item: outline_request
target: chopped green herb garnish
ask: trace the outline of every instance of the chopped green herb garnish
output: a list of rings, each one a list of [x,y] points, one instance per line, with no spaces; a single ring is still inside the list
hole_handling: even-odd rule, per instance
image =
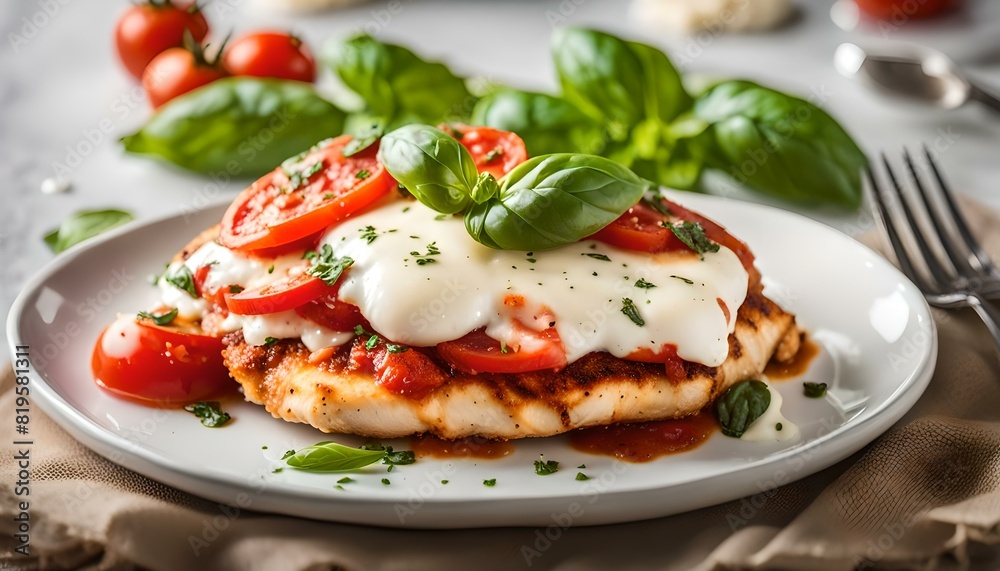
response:
[[[164,313],[157,315],[142,311],[138,312],[137,317],[140,319],[148,319],[153,321],[157,325],[162,326],[171,323],[176,317],[178,313],[178,308],[174,308],[166,313]]]
[[[776,423],[775,427],[776,431],[781,431],[783,428],[783,424],[779,422],[780,423]]]
[[[199,298],[195,285],[192,272],[186,265],[181,265],[175,272],[169,275],[164,274],[163,279],[172,285],[186,292],[193,298]]]
[[[559,469],[559,462],[554,460],[544,461],[544,456],[540,456],[538,460],[534,461],[534,467],[536,474],[541,476],[550,475],[558,471]]]
[[[371,335],[366,343],[366,349],[371,350],[377,345],[380,339],[378,335]]]
[[[355,176],[358,179],[363,180],[371,176],[371,172],[370,171],[366,169],[361,169],[363,170],[358,171]]]
[[[219,402],[215,401],[206,402],[200,401],[185,406],[184,409],[198,417],[203,425],[207,427],[219,427],[224,425],[231,420],[231,416],[227,413],[221,410]]]
[[[298,162],[303,157],[297,156],[290,161],[286,161],[282,165],[283,172],[289,179],[289,186],[287,190],[290,192],[298,189],[314,175],[323,168],[323,161],[319,160],[308,167],[299,171],[291,170],[295,168]]]
[[[346,476],[337,481],[337,483],[342,484],[348,483],[352,483],[355,481],[351,478]]]
[[[335,197],[335,194],[331,193],[326,193],[323,195],[323,199],[325,200],[329,200]]]
[[[608,256],[603,254],[597,253],[582,253],[581,255],[587,256],[596,259],[603,261],[610,262],[612,261]]]
[[[651,199],[643,198],[641,202],[665,216],[670,216],[671,214],[670,208],[660,200]]]
[[[260,448],[263,450],[267,450],[268,448],[268,446],[266,445],[264,445]]]
[[[674,235],[692,250],[699,254],[703,260],[705,252],[719,252],[720,245],[710,241],[707,237],[701,224],[696,222],[684,221],[684,222],[668,226]]]
[[[382,478],[381,481],[382,484],[387,486],[391,483],[389,479],[387,478]]]
[[[230,285],[229,288],[229,293],[233,293],[234,294],[242,292],[245,289],[238,285]]]
[[[369,225],[362,229],[358,229],[361,234],[361,238],[365,240],[367,244],[371,244],[378,236],[375,228]]]
[[[396,465],[407,465],[415,463],[415,453],[412,451],[393,451],[391,446],[387,447],[386,454],[382,461],[383,464]]]
[[[826,383],[818,383],[804,382],[803,385],[805,397],[814,398],[821,398],[825,396],[828,387]]]
[[[451,216],[452,215],[446,214],[440,214],[436,216],[435,215],[435,220],[441,221],[445,220]]]
[[[275,265],[271,264],[273,265],[270,265],[267,271],[268,274],[273,274],[273,273],[275,269]]]
[[[675,275],[672,275],[669,277],[680,280],[686,283],[686,284],[693,285],[694,281],[684,277]]]
[[[410,255],[416,257],[415,262],[420,266],[432,263],[436,263],[436,261],[432,256],[440,255],[440,251],[435,242],[432,242],[427,245],[427,254],[422,254],[418,251],[411,251]]]
[[[634,287],[639,288],[645,289],[649,289],[657,287],[656,285],[642,278],[641,278],[635,282]]]
[[[405,352],[409,350],[409,346],[390,343],[387,342],[386,345],[387,351],[390,353],[401,353]]]
[[[345,490],[343,486],[339,484],[336,484],[334,487],[335,489],[343,491]]]
[[[449,480],[441,480],[441,484],[443,485],[447,485],[449,482]]]
[[[265,338],[263,346],[268,347],[274,345],[278,340],[277,338],[269,336]]]
[[[295,454],[297,452],[294,450],[287,450],[283,455],[280,460],[285,460],[289,458]]]
[[[576,480],[581,481],[589,480],[591,478],[590,477],[581,472],[578,472],[575,478]]]
[[[328,285],[334,285],[342,273],[355,262],[352,258],[345,256],[341,258],[335,258],[333,254],[333,248],[328,244],[323,244],[320,252],[307,252],[306,257],[311,260],[311,265],[306,271],[306,273],[319,278]]]
[[[645,322],[639,313],[633,301],[629,298],[623,298],[621,311],[624,314],[638,326],[644,326]]]
[[[494,487],[496,484],[496,480],[497,479],[493,478],[491,479],[487,479],[483,480],[483,485],[487,487]]]
[[[272,473],[279,473],[283,471],[283,467],[278,467],[274,469],[273,468]]]
[[[500,343],[500,347],[501,353],[505,354],[509,354],[509,350],[505,342],[501,340]]]
[[[586,469],[586,465],[584,464],[582,464],[577,467],[579,469]]]

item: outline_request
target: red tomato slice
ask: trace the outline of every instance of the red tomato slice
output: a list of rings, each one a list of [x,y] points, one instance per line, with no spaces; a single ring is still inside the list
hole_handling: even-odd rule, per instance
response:
[[[173,326],[165,327],[157,326],[146,320],[139,322],[132,315],[123,315],[109,325],[97,340],[92,356],[92,370],[97,384],[102,388],[125,398],[167,404],[186,403],[213,398],[235,389],[236,385],[231,379],[222,357],[223,344],[220,339],[199,334],[196,330]]]
[[[285,278],[271,284],[258,288],[246,290],[233,294],[228,292],[225,296],[226,304],[230,312],[242,315],[257,315],[281,312],[294,309],[323,296],[329,295],[333,286],[328,285],[320,279],[304,273],[297,276]]]
[[[473,158],[477,167],[480,172],[488,172],[498,179],[527,159],[527,150],[523,141],[516,133],[485,127],[473,127],[461,124],[444,124],[439,127],[447,132],[460,135],[459,140],[469,151]]]
[[[350,157],[345,157],[341,151],[352,138],[348,135],[343,135],[307,152],[292,168],[301,174],[290,177],[283,166],[259,179],[237,197],[224,216],[219,240],[222,245],[234,249],[253,250],[283,245],[319,232],[336,222],[365,207],[389,192],[394,182],[376,158],[377,143]],[[315,172],[311,170],[317,163],[322,163]]]
[[[298,315],[330,330],[346,332],[354,330],[357,325],[362,325],[367,331],[371,326],[361,313],[357,306],[338,300],[336,290],[339,290],[339,285],[334,285],[335,290],[322,297],[295,308]]]
[[[628,210],[613,222],[592,236],[595,239],[623,249],[653,253],[677,250],[688,249],[674,234],[669,228],[662,226],[671,222],[668,218],[648,205],[640,202]]]
[[[540,332],[536,332],[527,328],[521,328],[523,340],[520,350],[507,349],[506,354],[499,341],[488,336],[483,329],[476,330],[459,339],[439,344],[437,348],[439,355],[455,368],[468,373],[520,373],[548,369],[559,369],[567,365],[566,355],[557,332],[553,327]]]

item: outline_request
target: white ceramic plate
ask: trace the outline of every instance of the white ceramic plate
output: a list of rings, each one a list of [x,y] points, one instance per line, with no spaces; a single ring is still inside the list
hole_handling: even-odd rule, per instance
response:
[[[386,474],[384,466],[368,467],[341,490],[334,487],[341,475],[302,473],[287,469],[273,474],[283,452],[329,438],[315,429],[274,419],[261,407],[243,402],[226,405],[235,420],[223,429],[207,429],[185,411],[150,409],[111,397],[97,388],[90,377],[90,353],[99,331],[119,313],[149,307],[157,296],[146,280],[194,235],[219,220],[225,208],[221,204],[194,214],[129,225],[61,255],[30,281],[13,306],[8,333],[11,345],[28,345],[35,362],[31,393],[35,403],[80,441],[111,460],[167,484],[213,500],[252,509],[329,520],[402,527],[450,527],[548,525],[556,521],[587,525],[644,519],[681,512],[757,493],[811,474],[852,454],[884,432],[916,402],[932,375],[938,342],[928,306],[915,287],[879,255],[840,233],[801,216],[767,207],[702,195],[680,194],[678,200],[720,221],[753,247],[769,296],[794,313],[824,349],[803,378],[778,383],[787,417],[801,427],[800,439],[785,443],[747,443],[716,434],[696,450],[639,465],[573,451],[563,436],[517,442],[515,453],[502,459],[424,459]],[[829,383],[831,388],[825,400],[804,398],[801,380]],[[532,463],[542,453],[563,467],[556,475],[536,476]],[[360,443],[355,437],[335,437],[348,445]],[[485,488],[482,480],[494,478],[497,485]],[[576,481],[580,470],[593,479]]]

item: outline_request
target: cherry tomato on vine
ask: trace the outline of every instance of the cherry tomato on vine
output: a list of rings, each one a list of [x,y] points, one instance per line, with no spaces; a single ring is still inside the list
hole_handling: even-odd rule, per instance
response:
[[[140,80],[146,67],[157,56],[168,49],[182,45],[185,29],[189,32],[196,42],[200,42],[209,34],[209,25],[196,3],[174,3],[169,0],[150,0],[132,6],[122,14],[117,23],[115,33],[115,39],[118,56],[129,73]]]
[[[240,37],[231,43],[223,58],[224,67],[233,75],[277,78],[312,83],[315,79],[315,61],[308,47],[297,37],[283,32],[255,32]]]

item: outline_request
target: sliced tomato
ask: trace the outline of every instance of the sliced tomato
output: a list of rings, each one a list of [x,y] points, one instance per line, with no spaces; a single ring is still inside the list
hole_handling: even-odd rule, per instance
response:
[[[688,249],[665,224],[670,224],[669,218],[644,203],[640,202],[629,209],[613,222],[592,236],[595,239],[623,249],[653,253]]]
[[[349,157],[343,155],[343,148],[353,139],[348,135],[344,135],[314,148],[290,164],[286,164],[256,181],[236,198],[224,216],[219,240],[222,245],[233,249],[250,250],[280,246],[306,237],[321,231],[334,223],[367,206],[388,193],[392,187],[392,179],[376,158],[377,144]]]
[[[497,180],[528,158],[527,151],[523,140],[516,134],[512,132],[499,130],[488,127],[474,127],[462,124],[445,124],[440,127],[447,132],[452,133],[468,149],[474,160],[479,172],[490,172]]]
[[[223,344],[220,339],[200,334],[194,329],[175,326],[157,326],[148,320],[138,320],[132,315],[123,315],[109,325],[97,340],[92,356],[92,369],[96,383],[105,390],[129,399],[166,404],[186,403],[213,398],[234,390],[237,385],[231,379],[222,357]]]
[[[446,361],[457,369],[469,373],[519,373],[550,369],[559,369],[567,365],[566,355],[558,334],[553,326],[539,333],[521,326],[522,343],[519,350],[502,346],[500,342],[488,336],[483,329],[476,330],[459,339],[439,344],[437,348],[438,354]]]
[[[296,313],[300,316],[330,330],[345,332],[354,330],[358,324],[370,330],[370,325],[361,313],[359,307],[337,299],[335,291],[322,297],[295,308]]]
[[[236,314],[245,315],[257,315],[281,312],[291,310],[324,296],[328,296],[333,288],[318,278],[303,273],[293,277],[288,277],[259,288],[245,290],[238,293],[225,293],[225,301],[229,311]]]
[[[677,347],[673,344],[666,344],[657,350],[641,348],[629,354],[626,358],[628,360],[652,363],[664,363],[667,377],[672,380],[683,380],[686,376],[685,361],[677,355]]]

